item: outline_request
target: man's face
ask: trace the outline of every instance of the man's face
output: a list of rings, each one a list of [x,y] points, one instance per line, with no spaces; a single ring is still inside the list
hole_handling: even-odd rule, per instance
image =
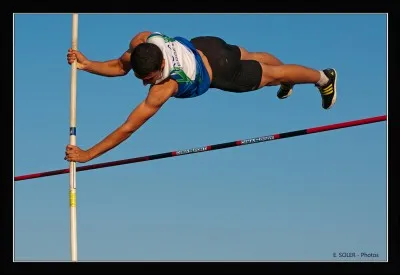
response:
[[[145,86],[149,84],[151,85],[155,84],[157,80],[161,79],[163,74],[163,70],[165,65],[165,60],[163,60],[161,66],[160,70],[154,71],[150,73],[147,76],[143,77],[138,76],[135,72],[135,76],[143,81],[143,85]]]
[[[135,76],[143,81],[143,85],[145,86],[149,84],[153,85],[154,83],[155,85],[156,81],[162,77],[162,69],[160,69],[160,70],[152,72],[146,76],[144,77],[142,77],[138,76],[135,72]]]

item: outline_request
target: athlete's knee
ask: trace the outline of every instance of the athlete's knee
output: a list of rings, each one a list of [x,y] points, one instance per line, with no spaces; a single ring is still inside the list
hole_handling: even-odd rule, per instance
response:
[[[261,82],[262,86],[273,86],[278,85],[285,80],[285,73],[284,66],[279,65],[275,66],[261,64],[262,70],[262,78]]]
[[[269,65],[263,67],[269,67],[266,70],[267,74],[270,74],[273,78],[277,80],[281,80],[285,78],[285,73],[284,66],[279,65],[275,66],[267,66]]]

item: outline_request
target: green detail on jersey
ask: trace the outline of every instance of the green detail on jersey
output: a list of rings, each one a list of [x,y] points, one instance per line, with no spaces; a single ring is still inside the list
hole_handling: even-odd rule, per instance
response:
[[[173,38],[171,38],[163,34],[154,33],[150,35],[149,36],[147,39],[147,40],[151,38],[152,37],[157,36],[161,36],[164,40],[165,43],[172,42],[176,40]]]
[[[179,83],[189,83],[193,81],[185,74],[183,70],[178,67],[174,67],[171,71],[171,75],[172,74],[180,75],[178,76],[181,77],[175,80]]]

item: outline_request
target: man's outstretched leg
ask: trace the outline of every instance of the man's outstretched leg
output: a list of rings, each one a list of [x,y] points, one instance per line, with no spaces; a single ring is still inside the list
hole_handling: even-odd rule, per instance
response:
[[[213,77],[210,87],[230,92],[240,93],[253,91],[266,86],[282,85],[283,83],[298,84],[315,84],[319,89],[322,99],[322,105],[324,109],[328,109],[335,103],[336,97],[336,71],[333,69],[328,69],[321,71],[298,65],[285,65],[278,59],[270,54],[260,53],[252,53],[253,56],[242,56],[243,48],[236,45],[228,44],[221,38],[210,36],[204,36],[190,39],[194,46],[205,54],[212,69],[213,73]]]
[[[281,83],[306,84],[315,84],[321,94],[322,100],[322,107],[325,109],[329,109],[335,104],[336,98],[336,84],[337,74],[335,69],[329,68],[321,71],[303,66],[299,65],[288,64],[276,66],[267,65],[263,63],[260,63],[262,70],[262,76],[259,88],[266,86],[273,86],[278,85]]]
[[[265,52],[249,52],[245,49],[242,47],[238,47],[240,48],[241,56],[241,60],[255,60],[263,64],[276,66],[285,64],[283,62],[273,55]],[[280,88],[277,93],[277,97],[280,99],[284,99],[291,95],[293,91],[293,88],[294,84],[288,83],[281,83]]]
[[[296,84],[314,84],[318,89],[321,95],[323,109],[329,109],[334,105],[336,100],[336,81],[337,75],[335,69],[326,69],[322,71],[300,65],[290,64],[283,64],[279,59],[272,55],[267,53],[253,52],[249,52],[240,46],[241,58],[240,65],[238,65],[238,71],[240,72],[234,80],[237,83],[245,83],[249,77],[257,74],[261,76],[261,81],[259,82],[258,89],[266,86],[282,85],[281,86],[278,92],[278,98],[287,98],[292,92],[292,87]]]

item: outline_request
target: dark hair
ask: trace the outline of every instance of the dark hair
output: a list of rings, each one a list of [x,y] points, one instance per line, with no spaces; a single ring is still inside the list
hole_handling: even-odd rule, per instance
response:
[[[163,57],[162,51],[156,45],[149,43],[142,43],[136,46],[131,55],[130,61],[133,71],[138,75],[142,77],[146,76],[152,72],[160,70],[162,65]]]

